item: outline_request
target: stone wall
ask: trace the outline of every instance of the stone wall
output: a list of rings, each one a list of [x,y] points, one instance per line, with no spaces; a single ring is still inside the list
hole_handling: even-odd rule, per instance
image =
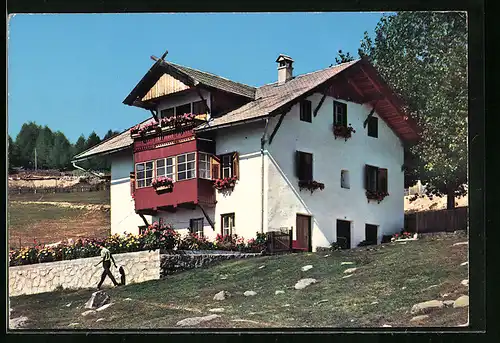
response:
[[[162,278],[180,271],[196,268],[202,268],[223,261],[234,259],[241,259],[262,256],[261,254],[255,253],[248,253],[228,252],[214,253],[192,252],[184,252],[186,253],[168,254],[160,254],[160,273]]]
[[[101,276],[103,269],[101,265],[95,266],[101,259],[100,257],[87,258],[21,266],[9,267],[9,296],[15,296],[23,294],[32,294],[52,291],[59,287],[74,289],[85,288],[96,288]],[[137,283],[160,278],[160,255],[158,251],[151,252],[145,251],[140,252],[126,253],[113,255],[118,267],[123,266],[125,271],[126,279],[126,284]],[[120,282],[120,275],[117,269],[112,266],[111,270],[117,281]],[[108,276],[104,283],[104,287],[113,285]]]

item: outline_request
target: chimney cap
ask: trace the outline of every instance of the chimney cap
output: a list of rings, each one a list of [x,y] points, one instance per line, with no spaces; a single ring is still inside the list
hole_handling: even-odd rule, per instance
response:
[[[286,61],[293,62],[294,62],[292,58],[289,56],[282,54],[280,54],[277,59],[276,62]]]

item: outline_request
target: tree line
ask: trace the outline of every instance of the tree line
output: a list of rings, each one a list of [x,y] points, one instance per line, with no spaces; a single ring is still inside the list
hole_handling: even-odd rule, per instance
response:
[[[455,207],[455,196],[462,196],[466,194],[467,172],[467,129],[468,107],[467,64],[467,18],[464,12],[400,12],[395,15],[383,16],[375,28],[374,40],[366,31],[358,50],[358,56],[368,58],[394,90],[405,102],[407,106],[406,110],[415,118],[421,129],[421,139],[415,144],[405,146],[405,187],[412,186],[419,180],[426,185],[426,193],[429,197],[448,195],[448,209]],[[335,62],[342,63],[355,59],[349,52],[345,53],[340,50]]]
[[[8,153],[9,169],[15,167],[22,167],[26,169],[35,169],[35,149],[36,151],[36,165],[37,169],[47,169],[70,170],[74,169],[71,163],[73,157],[99,143],[120,133],[109,129],[102,139],[93,131],[86,139],[83,133],[73,145],[61,131],[53,131],[47,126],[42,127],[34,122],[24,123],[20,131],[14,141],[10,135],[8,137]],[[79,162],[78,165],[86,169],[99,170],[110,170],[110,161],[102,157],[97,157],[86,161]]]

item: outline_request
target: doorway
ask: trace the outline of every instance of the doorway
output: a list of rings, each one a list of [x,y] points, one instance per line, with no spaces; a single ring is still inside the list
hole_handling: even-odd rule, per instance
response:
[[[349,221],[341,220],[337,220],[336,226],[337,230],[337,244],[339,244],[342,249],[350,249],[351,247],[351,222]]]
[[[311,217],[306,215],[296,214],[296,238],[298,247],[302,250],[310,251],[312,250],[311,237]]]

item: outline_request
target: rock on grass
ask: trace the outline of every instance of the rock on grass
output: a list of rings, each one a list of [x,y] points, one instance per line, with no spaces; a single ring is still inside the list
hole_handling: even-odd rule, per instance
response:
[[[413,317],[410,321],[412,323],[418,323],[424,321],[429,318],[429,315],[421,315]]]
[[[197,317],[187,318],[180,321],[175,324],[178,326],[195,326],[203,322],[210,321],[212,320],[221,317],[218,315],[213,314],[207,316],[201,317]]]
[[[306,278],[300,280],[295,284],[294,288],[298,290],[303,289],[312,284],[317,283],[317,280],[313,278]]]
[[[248,297],[249,296],[255,296],[257,293],[254,291],[245,291],[244,294],[244,296]]]
[[[416,314],[421,313],[425,314],[430,312],[436,309],[440,309],[444,307],[444,303],[442,301],[438,300],[429,300],[431,301],[422,302],[414,305],[411,310],[411,314]]]
[[[469,296],[465,295],[463,295],[454,301],[453,306],[454,308],[458,308],[465,307],[469,306]]]

